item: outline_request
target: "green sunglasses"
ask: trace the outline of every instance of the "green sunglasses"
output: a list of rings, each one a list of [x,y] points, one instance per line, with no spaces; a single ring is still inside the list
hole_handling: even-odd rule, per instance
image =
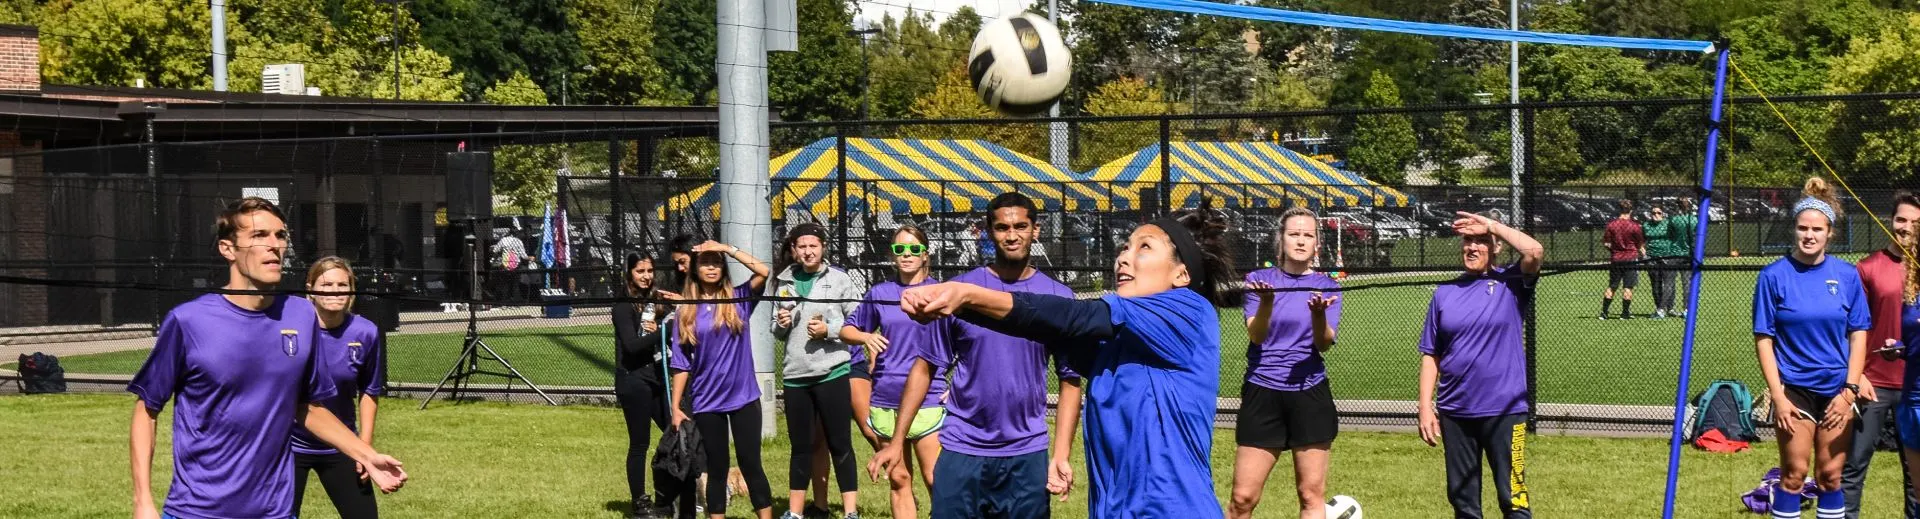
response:
[[[920,244],[903,244],[897,243],[892,245],[892,253],[897,256],[908,255],[920,255],[924,253],[928,250],[927,246]]]

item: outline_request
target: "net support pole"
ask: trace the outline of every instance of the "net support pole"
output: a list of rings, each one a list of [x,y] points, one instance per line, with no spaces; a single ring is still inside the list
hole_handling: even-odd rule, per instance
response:
[[[767,13],[763,2],[756,0],[718,0],[716,7],[717,39],[716,67],[718,101],[719,191],[721,198],[721,239],[765,261],[771,261],[774,252],[770,215],[768,79],[765,32]],[[773,352],[774,337],[768,327],[752,327],[751,340],[756,377],[763,394],[761,438],[775,435]],[[768,322],[772,315],[767,304],[754,304],[752,322]],[[747,280],[751,273],[742,265],[734,264],[730,269],[731,279]]]
[[[1683,444],[1687,432],[1682,430],[1690,381],[1690,371],[1696,339],[1702,278],[1702,268],[1707,236],[1707,226],[1695,225],[1686,318],[1675,399],[1662,518],[1667,519],[1674,517],[1676,490]],[[1705,158],[1696,212],[1696,221],[1708,221],[1717,162],[1717,151],[1721,130],[1722,113],[1729,57],[1729,50],[1723,47],[1718,53],[1714,85],[1710,106],[1710,120],[1706,142]]]

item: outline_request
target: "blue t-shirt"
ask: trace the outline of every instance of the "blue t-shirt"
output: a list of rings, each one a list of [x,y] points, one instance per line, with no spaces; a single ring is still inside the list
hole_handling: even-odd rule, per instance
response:
[[[1774,351],[1782,383],[1805,389],[1824,396],[1837,395],[1846,382],[1850,351],[1849,332],[1869,330],[1871,318],[1862,283],[1855,266],[1830,255],[1818,265],[1805,265],[1787,256],[1775,261],[1760,272],[1753,300],[1753,334],[1774,337]]]
[[[349,315],[345,323],[337,329],[316,328],[315,360],[325,376],[333,381],[337,389],[335,397],[324,400],[323,405],[351,430],[357,431],[357,403],[361,395],[383,396],[385,392],[385,359],[384,346],[377,326],[365,318],[357,315]],[[296,425],[293,438],[293,449],[296,453],[322,455],[338,453],[337,449],[321,441],[302,425]]]
[[[1086,401],[1083,410],[1090,489],[1089,516],[1095,518],[1148,517],[1223,517],[1215,492],[1210,459],[1219,382],[1221,335],[1218,312],[1197,292],[1182,288],[1136,299],[1105,295],[1114,335],[1092,350],[1078,349],[1073,356],[1091,355],[1088,365]]]
[[[158,328],[153,350],[128,387],[150,410],[162,410],[170,400],[176,405],[172,425],[173,477],[162,512],[179,518],[289,518],[293,516],[294,469],[291,436],[302,406],[336,396],[334,381],[319,368],[314,353],[318,317],[309,300],[279,295],[263,312],[241,308],[218,294],[205,294],[172,309]]]

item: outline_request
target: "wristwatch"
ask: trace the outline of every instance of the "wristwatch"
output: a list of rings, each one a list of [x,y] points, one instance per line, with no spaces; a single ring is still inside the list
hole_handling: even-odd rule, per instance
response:
[[[1844,388],[1850,391],[1857,396],[1860,392],[1860,387],[1856,384],[1849,383],[1844,385]]]

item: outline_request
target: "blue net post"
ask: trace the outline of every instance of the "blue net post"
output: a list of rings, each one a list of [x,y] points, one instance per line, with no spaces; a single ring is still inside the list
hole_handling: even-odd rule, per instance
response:
[[[1696,224],[1693,245],[1685,327],[1675,399],[1662,519],[1670,519],[1674,516],[1676,493],[1682,450],[1686,435],[1683,427],[1690,384],[1691,364],[1696,341],[1704,254],[1708,226]],[[1706,142],[1705,160],[1698,199],[1696,221],[1708,222],[1712,199],[1712,189],[1717,163],[1717,149],[1722,129],[1723,109],[1729,54],[1729,50],[1723,47],[1718,53],[1713,92],[1710,107],[1710,121]]]

